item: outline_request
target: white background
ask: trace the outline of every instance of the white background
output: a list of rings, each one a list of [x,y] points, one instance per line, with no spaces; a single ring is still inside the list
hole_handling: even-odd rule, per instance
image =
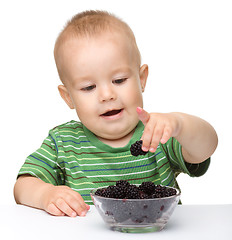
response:
[[[14,203],[13,188],[18,170],[24,162],[25,158],[39,147],[51,128],[72,119],[77,119],[75,112],[68,109],[59,95],[57,88],[59,81],[53,57],[53,48],[56,37],[68,19],[78,12],[89,9],[96,9],[107,10],[116,14],[128,23],[134,31],[142,56],[142,62],[149,64],[150,72],[144,96],[145,109],[149,111],[158,112],[180,111],[199,116],[210,122],[215,128],[219,137],[219,145],[212,159],[210,168],[204,176],[199,178],[192,178],[183,174],[177,178],[182,191],[182,203],[187,204],[197,204],[232,203],[231,188],[231,178],[232,158],[231,151],[232,115],[232,97],[231,93],[232,67],[232,1],[218,0],[171,1],[123,0],[112,1],[68,0],[58,1],[46,0],[34,1],[0,0],[0,65],[1,141],[0,204]]]

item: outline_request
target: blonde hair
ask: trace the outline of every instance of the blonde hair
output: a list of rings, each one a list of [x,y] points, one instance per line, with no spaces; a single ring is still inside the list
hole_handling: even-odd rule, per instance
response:
[[[57,68],[60,77],[62,82],[61,73],[61,67],[58,62],[59,54],[59,49],[67,40],[71,38],[84,37],[92,37],[100,34],[107,31],[115,31],[124,32],[129,38],[134,49],[136,54],[137,60],[139,67],[141,64],[141,57],[136,41],[134,34],[129,25],[114,15],[105,11],[99,11],[89,10],[77,14],[72,17],[67,23],[64,28],[58,36],[55,44],[54,51],[54,55]]]

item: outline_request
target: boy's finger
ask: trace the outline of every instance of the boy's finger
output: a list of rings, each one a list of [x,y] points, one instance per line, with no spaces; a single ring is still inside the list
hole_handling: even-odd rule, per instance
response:
[[[56,207],[54,203],[50,203],[47,208],[46,211],[52,215],[59,216],[64,216],[65,215],[60,209]]]
[[[57,198],[56,204],[57,208],[58,208],[67,215],[71,217],[76,217],[77,215],[75,211],[66,203],[66,201],[60,198],[58,200]]]
[[[137,107],[136,111],[137,111],[139,119],[143,122],[144,125],[146,125],[150,117],[149,113],[145,111],[145,110],[140,107]]]
[[[171,135],[171,129],[169,128],[165,128],[163,135],[160,141],[163,145],[164,144],[170,139]]]
[[[73,198],[71,202],[69,202],[70,206],[77,212],[77,214],[82,216],[86,215],[87,212],[90,208],[90,206],[84,202],[84,200],[78,192],[72,191],[72,194]]]
[[[144,129],[143,136],[142,134],[141,140],[143,141],[142,148],[143,151],[149,151],[151,142],[153,137],[154,128],[156,127],[156,123],[149,122],[149,124],[148,122]]]
[[[164,124],[158,124],[154,130],[151,143],[149,151],[151,152],[155,152],[163,135],[163,130],[164,132],[163,125]]]
[[[78,215],[83,217],[84,216],[85,216],[90,207],[89,208],[87,207],[88,205],[84,203],[84,201],[83,200],[77,201],[77,199],[75,200],[73,200],[71,204],[72,209],[74,209]]]

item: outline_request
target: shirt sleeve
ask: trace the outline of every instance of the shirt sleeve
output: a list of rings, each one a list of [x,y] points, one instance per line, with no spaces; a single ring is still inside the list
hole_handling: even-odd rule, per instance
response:
[[[210,158],[198,164],[193,164],[185,162],[182,153],[182,147],[180,143],[174,138],[170,138],[166,144],[161,145],[167,156],[173,169],[177,174],[181,172],[185,173],[192,177],[198,177],[204,175],[208,169],[210,162]]]
[[[35,151],[35,152],[28,156],[21,168],[18,174],[18,178],[21,175],[28,174],[32,176],[36,177],[42,180],[47,183],[50,183],[54,185],[63,185],[63,178],[64,180],[62,169],[59,165],[57,161],[57,145],[54,139],[50,133],[48,136],[43,142],[40,148]]]

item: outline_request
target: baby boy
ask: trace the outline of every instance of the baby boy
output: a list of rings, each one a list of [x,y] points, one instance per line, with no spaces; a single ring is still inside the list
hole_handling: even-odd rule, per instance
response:
[[[33,153],[29,155],[19,172],[14,191],[16,202],[33,207],[42,209],[53,215],[85,216],[91,202],[90,192],[93,188],[110,186],[119,180],[126,180],[134,184],[139,184],[144,181],[151,181],[156,184],[177,187],[176,177],[181,171],[191,176],[200,176],[204,174],[209,166],[210,158],[217,146],[217,134],[211,125],[202,119],[194,116],[178,112],[166,113],[149,113],[144,110],[142,94],[145,88],[148,75],[148,66],[141,63],[140,53],[133,32],[127,24],[113,15],[103,11],[86,11],[76,15],[68,22],[58,37],[55,45],[54,54],[57,68],[62,85],[57,86],[60,94],[71,110],[75,109],[80,121],[71,121],[56,127],[51,130],[39,149]],[[144,156],[132,156],[130,152],[130,145],[140,139],[144,140],[142,150],[149,152]]]

